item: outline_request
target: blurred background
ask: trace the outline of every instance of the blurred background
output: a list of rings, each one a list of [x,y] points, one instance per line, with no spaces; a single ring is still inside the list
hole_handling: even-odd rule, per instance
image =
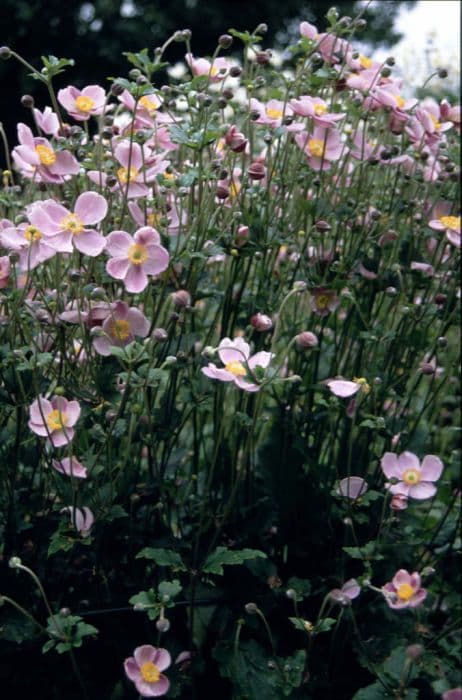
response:
[[[368,22],[366,30],[356,37],[362,50],[378,52],[381,58],[390,55],[391,49],[401,47],[400,57],[394,52],[398,65],[401,58],[411,81],[423,82],[432,68],[450,63],[454,64],[444,90],[458,93],[458,40],[460,3],[456,1],[396,1],[377,0],[368,3],[363,1],[319,2],[299,0],[175,0],[168,2],[161,0],[71,0],[0,0],[0,45],[8,45],[36,67],[41,67],[40,55],[50,55],[75,59],[76,64],[56,79],[56,89],[69,84],[81,86],[98,83],[108,88],[108,77],[126,76],[130,66],[123,55],[124,51],[136,52],[145,47],[151,50],[163,43],[176,29],[191,28],[193,53],[197,56],[210,54],[215,50],[217,37],[230,28],[254,30],[261,21],[269,25],[263,46],[281,49],[298,39],[298,25],[303,19],[313,23],[322,31],[326,25],[325,14],[334,3],[341,14],[352,17],[367,6],[363,16]],[[16,123],[29,120],[28,111],[20,105],[21,94],[32,94],[41,108],[50,103],[44,86],[28,76],[27,71],[15,61],[0,61],[0,117],[12,146],[16,144]],[[165,57],[172,65],[184,58],[184,44],[172,44]],[[452,55],[442,55],[448,52],[448,43],[454,47]],[[165,76],[157,75],[159,86],[165,81]]]

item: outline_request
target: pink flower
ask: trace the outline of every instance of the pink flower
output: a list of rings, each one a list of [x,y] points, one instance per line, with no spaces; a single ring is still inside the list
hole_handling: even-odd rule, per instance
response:
[[[69,458],[67,457],[60,460],[52,460],[52,465],[55,470],[62,474],[76,478],[83,479],[87,479],[87,469],[74,457]]]
[[[168,692],[170,684],[168,679],[162,672],[170,666],[171,662],[171,657],[168,651],[162,648],[157,648],[150,645],[143,645],[134,649],[134,656],[127,658],[124,662],[124,667],[127,677],[134,683],[137,690],[142,697],[155,697],[163,695]]]
[[[3,289],[8,286],[9,282],[10,270],[10,261],[8,256],[0,256],[0,289]],[[4,245],[2,240],[0,234],[0,242]]]
[[[28,215],[31,222],[45,237],[46,244],[56,251],[69,253],[73,252],[74,247],[80,252],[93,257],[99,256],[105,246],[105,237],[92,228],[86,228],[86,226],[92,226],[100,222],[107,214],[107,203],[104,197],[94,192],[84,192],[77,198],[73,212],[51,199],[33,203],[28,209]]]
[[[114,304],[113,309],[105,319],[102,325],[103,334],[97,334],[92,342],[98,354],[105,356],[110,355],[110,351],[111,346],[123,347],[133,341],[136,336],[145,338],[148,335],[150,326],[149,322],[142,312],[135,308],[130,308],[125,302],[119,301]]]
[[[267,315],[259,312],[251,317],[250,322],[252,326],[256,331],[261,332],[265,332],[272,329],[273,325],[273,320]]]
[[[406,497],[421,500],[433,497],[437,490],[434,482],[440,478],[443,468],[443,464],[439,458],[433,455],[425,456],[421,465],[417,455],[406,451],[399,455],[389,452],[385,453],[381,460],[381,468],[387,478],[397,480],[397,483],[387,486],[391,494],[399,494]]]
[[[237,386],[245,391],[254,392],[259,391],[261,383],[255,383],[255,379],[259,382],[264,378],[264,371],[269,365],[275,354],[263,351],[257,353],[251,357],[250,354],[250,346],[241,337],[237,337],[233,340],[226,338],[222,339],[218,347],[218,354],[221,361],[224,365],[224,368],[217,368],[215,364],[209,363],[207,367],[202,368],[201,372],[210,378],[225,382],[232,382]]]
[[[322,317],[326,316],[331,312],[336,310],[340,303],[340,300],[335,291],[320,287],[311,290],[310,304],[313,312]]]
[[[341,140],[339,133],[333,129],[327,129],[319,126],[315,126],[312,135],[305,131],[296,134],[295,139],[296,143],[306,155],[309,164],[315,171],[331,169],[331,162],[337,161],[340,157],[344,146]]]
[[[352,382],[341,378],[328,380],[325,382],[333,395],[343,398],[352,396],[361,390],[365,394],[369,393],[370,387],[365,378],[361,377],[362,378],[354,378]]]
[[[450,202],[442,200],[435,205],[432,214],[433,218],[429,221],[429,227],[437,231],[445,232],[447,240],[456,247],[460,248],[460,224],[461,220],[460,215],[458,216],[451,215],[452,206]]]
[[[97,116],[103,114],[106,97],[104,89],[96,85],[86,86],[82,91],[73,86],[69,86],[59,91],[57,96],[59,101],[66,110],[75,120],[82,121],[86,121],[92,116]]]
[[[408,498],[402,494],[399,493],[392,496],[390,503],[390,507],[392,510],[399,511],[407,509],[408,505]]]
[[[30,407],[30,419],[28,423],[30,429],[36,434],[42,437],[47,437],[54,447],[60,447],[67,444],[72,441],[75,432],[73,427],[79,419],[80,413],[80,407],[78,401],[68,401],[64,397],[56,396],[49,400],[43,397],[38,397]]]
[[[134,293],[142,292],[148,284],[148,275],[158,275],[168,267],[169,257],[167,250],[160,245],[160,236],[154,228],[148,227],[142,227],[136,231],[133,237],[124,231],[115,231],[110,234],[107,239],[106,249],[112,257],[107,263],[106,267],[108,274],[117,279],[123,280],[127,291]]]
[[[304,95],[296,99],[291,99],[290,104],[294,113],[300,116],[312,118],[315,124],[321,127],[326,128],[334,127],[336,122],[342,119],[346,113],[330,113],[326,102],[322,99],[318,97],[312,97]]]
[[[361,588],[356,579],[350,579],[344,583],[341,589],[332,589],[329,594],[330,598],[335,602],[340,604],[342,606],[346,606],[351,605],[351,601],[358,597],[360,593]]]
[[[48,105],[42,112],[39,109],[35,108],[33,110],[34,117],[38,128],[42,130],[45,134],[56,136],[59,130],[59,121],[57,116],[55,112],[54,113]]]
[[[250,98],[250,110],[258,114],[257,120],[256,118],[254,123],[263,124],[275,128],[281,126],[284,117],[293,114],[292,108],[282,101],[274,99],[269,100],[267,104],[263,104],[263,103],[254,98]]]
[[[88,536],[95,521],[95,518],[90,508],[85,506],[81,508],[75,508],[72,506],[67,506],[61,510],[61,513],[68,512],[70,515],[71,525],[78,531],[81,536],[86,537]]]
[[[72,175],[76,175],[80,169],[79,163],[69,151],[63,150],[54,150],[51,144],[47,139],[40,137],[34,137],[31,130],[24,124],[18,123],[18,138],[20,145],[15,147],[12,153],[15,163],[23,176],[36,181],[62,184]]]
[[[377,86],[372,89],[370,94],[371,106],[376,109],[378,106],[385,107],[389,107],[395,117],[401,121],[407,121],[408,117],[407,112],[417,105],[417,99],[405,99],[401,94],[401,82],[390,82],[384,85]]]
[[[229,62],[226,58],[220,57],[216,58],[212,63],[209,61],[203,58],[196,59],[191,53],[186,54],[185,59],[191,70],[194,76],[207,76],[211,82],[215,82],[223,80],[229,67]]]
[[[462,700],[462,688],[454,688],[443,693],[442,698],[442,700]]]
[[[385,584],[382,588],[387,604],[394,609],[403,609],[409,607],[416,607],[424,601],[428,592],[421,587],[421,580],[420,576],[416,571],[410,575],[408,571],[401,569],[395,575],[391,582]]]
[[[36,268],[39,264],[52,257],[56,254],[56,249],[52,247],[47,242],[39,228],[31,224],[23,223],[15,227],[7,228],[0,231],[0,242],[4,247],[19,253],[19,264],[21,270],[31,270]]]
[[[339,484],[338,491],[341,496],[354,500],[358,499],[361,496],[368,490],[368,485],[366,481],[362,478],[357,476],[353,476],[342,479]]]
[[[167,221],[167,233],[170,235],[176,235],[181,224],[186,224],[186,212],[182,211],[180,220],[180,214],[173,195],[168,194],[166,198],[166,203],[165,207],[166,211],[156,211],[152,208],[148,207],[144,211],[135,200],[129,201],[127,205],[131,216],[138,227],[149,226],[156,228],[161,226],[161,221],[164,217]]]

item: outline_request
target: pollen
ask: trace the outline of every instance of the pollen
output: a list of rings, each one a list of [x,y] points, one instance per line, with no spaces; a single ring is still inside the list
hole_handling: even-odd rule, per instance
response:
[[[362,391],[366,394],[370,393],[370,386],[368,383],[366,378],[362,377],[356,378],[357,377],[353,378],[353,382],[354,382],[360,385]]]
[[[53,409],[46,417],[46,422],[50,432],[56,431],[61,429],[66,426],[66,416],[62,412],[57,409]]]
[[[322,158],[324,153],[324,142],[319,139],[310,139],[308,143],[308,149],[310,156],[318,158]]]
[[[402,96],[398,95],[394,97],[396,104],[399,109],[403,109],[405,105],[405,100]]]
[[[140,673],[143,680],[147,683],[153,683],[153,684],[158,682],[160,678],[160,672],[157,666],[153,662],[148,661],[140,666]]]
[[[327,112],[327,106],[323,104],[319,103],[314,106],[314,111],[315,115],[320,116],[321,116]]]
[[[141,97],[139,101],[139,104],[146,110],[150,112],[157,110],[159,105],[155,97],[151,95],[146,95],[142,97]]]
[[[42,234],[38,228],[32,225],[30,225],[25,229],[24,233],[24,237],[31,243],[38,241],[42,238]]]
[[[441,126],[441,123],[434,115],[430,114],[430,118],[436,130],[439,130]]]
[[[78,235],[84,231],[84,223],[77,215],[73,213],[68,213],[62,220],[60,224],[65,230],[70,232],[75,235]]]
[[[413,597],[414,593],[414,589],[409,583],[403,583],[398,586],[397,591],[397,595],[400,600],[404,601],[408,601]]]
[[[75,99],[75,105],[77,109],[81,112],[88,113],[94,108],[95,102],[92,98],[87,96],[81,95]]]
[[[278,119],[282,118],[283,114],[282,110],[273,108],[267,108],[266,111],[266,115],[271,119]]]
[[[137,168],[132,167],[128,168],[122,167],[117,170],[117,178],[121,184],[126,184],[135,180],[138,176],[139,172]]]
[[[359,58],[359,62],[362,68],[367,69],[371,68],[373,61],[368,57],[361,54]]]
[[[122,342],[126,341],[130,336],[130,323],[126,320],[120,319],[122,320],[116,320],[110,324],[109,334],[114,340]]]
[[[421,475],[418,470],[414,468],[406,469],[402,475],[402,479],[407,485],[412,486],[417,485],[421,480]]]
[[[41,164],[47,166],[53,165],[56,161],[56,157],[55,153],[52,148],[44,145],[39,145],[34,148],[39,158]]]
[[[245,368],[241,362],[237,361],[231,361],[225,365],[225,370],[237,377],[240,376],[245,376],[247,372]]]
[[[447,228],[455,231],[460,230],[460,215],[459,217],[453,216],[443,216],[439,218],[439,221]]]
[[[146,246],[141,244],[135,243],[129,247],[127,255],[130,262],[135,265],[140,265],[146,262],[148,258],[148,252]]]

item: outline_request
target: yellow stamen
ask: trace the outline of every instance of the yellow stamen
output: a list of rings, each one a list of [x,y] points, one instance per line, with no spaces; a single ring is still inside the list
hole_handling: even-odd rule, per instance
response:
[[[236,198],[239,194],[241,188],[240,184],[232,180],[229,186],[229,196],[231,199]]]
[[[145,109],[150,112],[157,110],[159,105],[158,104],[155,97],[151,95],[146,95],[142,97],[141,97],[139,101],[139,104]]]
[[[367,395],[370,391],[370,386],[367,381],[366,378],[362,377],[358,378],[354,377],[352,381],[360,385],[362,391]]]
[[[321,116],[327,112],[327,106],[319,103],[314,106],[314,112],[317,116]]]
[[[38,228],[32,225],[31,225],[26,228],[24,232],[24,236],[28,241],[32,243],[37,241],[41,239],[42,238],[42,234]]]
[[[152,227],[154,227],[160,224],[161,218],[160,214],[159,214],[152,212],[147,215],[147,224]]]
[[[64,217],[60,223],[61,227],[75,235],[78,235],[84,231],[85,226],[81,219],[74,213],[70,213]]]
[[[402,96],[398,95],[399,96],[394,96],[394,98],[396,102],[398,108],[401,109],[405,106],[405,100]]]
[[[141,665],[140,669],[140,673],[143,680],[148,683],[157,683],[160,678],[160,672],[157,666],[153,663],[149,661]]]
[[[362,68],[367,69],[371,68],[373,61],[368,57],[361,54],[359,58],[359,62]]]
[[[176,178],[175,174],[170,172],[164,172],[163,175],[164,179],[168,180],[169,181],[174,181]]]
[[[39,145],[34,148],[39,158],[41,164],[47,166],[53,165],[56,161],[56,157],[55,153],[52,148],[44,145]]]
[[[93,108],[95,104],[94,100],[88,96],[80,95],[75,100],[75,105],[79,111],[86,113],[90,112]]]
[[[246,370],[241,362],[237,361],[231,361],[225,365],[225,370],[229,372],[235,376],[244,376],[247,374]]]
[[[421,474],[418,470],[414,468],[406,469],[402,475],[402,479],[407,485],[412,486],[417,485],[421,480]]]
[[[52,432],[57,430],[61,430],[64,426],[65,427],[67,422],[66,417],[62,412],[57,409],[53,409],[46,417],[46,421],[49,431]]]
[[[215,77],[218,73],[219,72],[217,68],[216,67],[212,65],[210,71],[210,76]]]
[[[410,600],[413,596],[415,591],[411,585],[407,583],[403,583],[398,586],[397,591],[397,595],[400,600],[405,601]]]
[[[460,218],[462,217],[450,216],[443,216],[439,218],[439,221],[447,228],[455,231],[460,230]]]
[[[135,180],[138,176],[139,172],[137,168],[131,167],[129,169],[122,167],[117,170],[117,178],[121,184],[126,184]]]
[[[266,108],[266,115],[271,119],[278,119],[282,118],[283,114],[282,110],[274,108]]]
[[[434,127],[438,130],[441,126],[441,122],[439,122],[437,118],[434,115],[430,114],[430,118],[433,123]]]
[[[129,247],[127,256],[130,262],[135,265],[140,265],[144,263],[148,258],[148,252],[146,246],[141,244],[135,243]]]
[[[116,320],[111,323],[109,329],[109,334],[114,340],[119,341],[126,341],[130,336],[130,323],[126,320]]]
[[[310,156],[318,158],[322,158],[324,153],[324,142],[319,139],[310,139],[308,143],[308,149]]]

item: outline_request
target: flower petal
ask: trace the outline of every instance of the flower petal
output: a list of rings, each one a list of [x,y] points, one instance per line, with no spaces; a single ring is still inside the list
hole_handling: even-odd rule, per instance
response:
[[[437,481],[440,477],[442,473],[444,466],[441,460],[436,456],[432,455],[428,455],[423,458],[421,469],[421,475],[422,481],[429,482]]]
[[[108,205],[106,199],[100,194],[93,192],[85,192],[79,196],[75,204],[75,213],[82,222],[86,225],[94,225],[100,222],[107,215]]]

